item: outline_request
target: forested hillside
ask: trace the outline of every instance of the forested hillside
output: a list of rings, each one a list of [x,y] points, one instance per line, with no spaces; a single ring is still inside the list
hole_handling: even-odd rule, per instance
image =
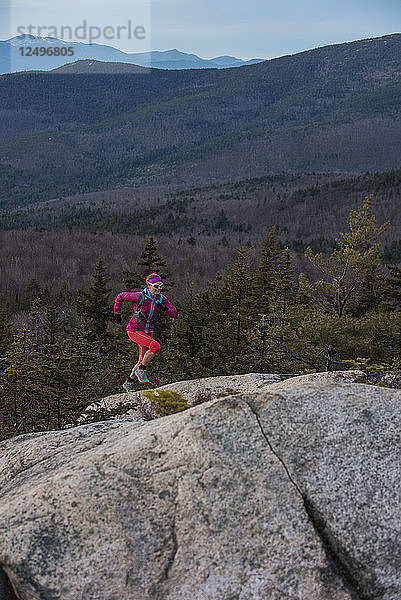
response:
[[[390,220],[391,226],[382,236],[382,255],[385,263],[401,263],[401,222],[399,206],[401,191],[401,170],[372,175],[368,174],[345,178],[340,174],[276,175],[194,187],[161,186],[136,188],[120,188],[59,199],[4,212],[0,216],[0,286],[2,300],[19,309],[28,308],[30,295],[26,290],[31,279],[57,293],[64,284],[73,289],[89,285],[91,272],[98,255],[102,253],[109,270],[113,290],[117,291],[122,286],[122,271],[131,269],[150,235],[156,239],[178,286],[178,296],[192,280],[195,291],[201,290],[218,272],[225,273],[230,260],[239,246],[257,249],[271,227],[276,227],[280,242],[291,250],[297,274],[305,266],[304,251],[308,244],[316,251],[330,252],[335,239],[346,225],[350,208],[358,206],[362,198],[372,195],[374,211],[380,221]]]
[[[118,186],[162,183],[201,184],[211,180],[257,176],[283,172],[328,171],[356,172],[399,168],[401,151],[401,34],[330,46],[249,66],[224,70],[154,71],[148,74],[116,75],[69,75],[42,73],[24,73],[0,76],[1,123],[0,128],[0,201],[2,207],[13,207],[71,194],[105,189]]]
[[[163,350],[151,364],[150,377],[155,386],[181,380],[208,376],[252,372],[279,373],[301,373],[357,367],[366,372],[363,381],[373,383],[377,375],[401,368],[399,353],[401,338],[401,269],[393,266],[387,269],[381,258],[381,240],[389,226],[388,222],[379,222],[372,211],[372,200],[367,198],[349,213],[348,223],[331,249],[323,254],[308,247],[304,255],[307,262],[297,278],[291,252],[284,247],[273,230],[268,232],[257,249],[241,247],[237,250],[223,277],[218,276],[200,291],[195,292],[192,283],[175,287],[176,268],[171,274],[154,238],[149,238],[142,251],[121,276],[128,289],[141,289],[146,275],[154,269],[161,274],[165,283],[163,290],[179,309],[179,320],[162,317],[155,328]],[[11,319],[10,306],[0,309],[0,395],[2,399],[2,412],[0,420],[0,439],[31,431],[58,429],[79,422],[82,411],[92,401],[122,390],[121,386],[137,359],[136,346],[126,337],[125,326],[132,314],[132,307],[125,304],[122,313],[122,326],[112,325],[114,294],[110,286],[109,269],[100,256],[93,267],[91,280],[85,289],[72,289],[65,285],[58,291],[31,281],[26,289],[26,311]],[[103,410],[88,416],[92,419],[103,419],[108,416]],[[169,411],[182,409],[172,396]],[[316,268],[319,274],[313,282],[310,277],[310,268]],[[180,247],[178,254],[188,253],[188,248]],[[162,411],[162,398],[155,408]],[[197,400],[208,400],[206,393]],[[198,273],[192,272],[193,282]],[[112,243],[111,235],[105,241]]]

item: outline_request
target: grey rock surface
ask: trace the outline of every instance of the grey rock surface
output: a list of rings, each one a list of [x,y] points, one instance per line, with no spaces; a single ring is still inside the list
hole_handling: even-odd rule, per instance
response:
[[[280,385],[214,400],[176,415],[142,423],[109,421],[63,431],[23,436],[0,443],[0,575],[0,600],[12,600],[9,580],[19,600],[356,600],[401,599],[400,524],[400,392],[358,384],[310,382],[291,386]]]
[[[380,385],[382,385],[391,388],[397,389],[401,389],[401,371],[397,371],[392,373],[387,373],[381,376],[380,379]]]
[[[362,375],[362,371],[343,371],[316,373],[304,375],[252,373],[241,375],[235,375],[205,378],[176,382],[151,389],[155,391],[171,390],[180,392],[190,407],[200,401],[210,400],[233,394],[258,392],[267,387],[278,385],[280,388],[284,386],[292,386],[299,383],[320,382],[337,382],[352,383],[356,382],[358,377]],[[109,411],[120,407],[121,411],[116,418],[123,418],[127,420],[144,421],[139,412],[132,408],[125,410],[124,405],[142,404],[145,398],[143,394],[144,390],[140,390],[132,393],[121,393],[108,396],[88,406],[87,410],[105,409]]]
[[[242,392],[255,392],[265,387],[282,381],[293,376],[289,375],[253,373],[242,375],[237,375],[213,377],[176,382],[155,388],[150,388],[155,391],[172,390],[180,393],[190,406],[199,401],[211,400],[232,393],[236,394]],[[144,420],[135,409],[124,411],[124,405],[129,405],[137,403],[142,403],[144,399],[143,392],[147,390],[141,390],[131,393],[125,393],[116,394],[103,398],[99,401],[88,406],[87,410],[96,410],[100,408],[110,410],[121,407],[121,413],[117,416],[129,419],[134,419],[139,421]]]
[[[363,372],[358,370],[348,370],[346,371],[340,371],[320,372],[288,377],[281,381],[271,383],[272,389],[277,387],[281,389],[285,388],[289,388],[300,385],[308,385],[312,383],[314,384],[339,383],[345,383],[350,384],[357,383],[359,378],[363,375]]]
[[[274,391],[254,398],[251,402],[272,449],[285,466],[290,478],[303,495],[307,509],[327,547],[332,551],[346,576],[363,599],[401,599],[401,414],[401,392],[363,384],[341,385],[300,382],[291,386],[285,381],[281,392],[276,385]]]

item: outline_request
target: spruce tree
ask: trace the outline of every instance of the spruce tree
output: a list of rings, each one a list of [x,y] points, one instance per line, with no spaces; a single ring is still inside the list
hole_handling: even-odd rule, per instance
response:
[[[43,290],[36,278],[32,278],[28,284],[25,289],[25,296],[27,305],[31,306],[33,302],[38,301],[38,300],[42,301],[43,297]]]
[[[166,351],[162,353],[159,372],[161,377],[170,381],[175,381],[185,379],[191,379],[203,376],[201,361],[199,354],[202,346],[202,328],[203,314],[196,295],[194,296],[192,283],[185,299],[180,308],[180,318],[172,322],[167,340]]]
[[[146,241],[144,249],[141,255],[136,261],[136,262],[139,267],[138,271],[131,272],[129,271],[123,271],[124,278],[123,279],[124,284],[131,290],[139,290],[143,288],[147,276],[153,272],[157,272],[162,278],[165,285],[165,289],[167,290],[176,285],[170,281],[171,274],[167,267],[167,264],[164,258],[158,252],[157,242],[152,235]]]
[[[57,344],[59,340],[65,336],[69,324],[64,312],[53,305],[50,305],[43,310],[42,317],[43,339],[45,345],[51,348]]]
[[[251,249],[240,247],[237,251],[237,257],[230,267],[221,288],[215,285],[208,297],[209,327],[203,331],[204,347],[208,349],[213,358],[215,367],[220,364],[219,372],[229,373],[242,371],[249,367],[249,350],[248,339],[255,317],[252,311],[251,284],[252,280],[251,257]]]
[[[14,333],[12,341],[4,357],[4,367],[0,372],[0,395],[2,399],[2,410],[0,426],[0,435],[2,439],[16,435],[35,431],[48,429],[51,421],[51,409],[46,392],[46,383],[43,370],[43,359],[35,347],[34,341],[29,331],[25,327]]]
[[[44,368],[47,384],[47,395],[52,405],[52,428],[59,429],[67,425],[76,424],[85,407],[98,398],[110,393],[105,366],[107,358],[99,356],[90,333],[84,319],[74,331],[71,337],[65,339],[52,347],[52,351],[45,354]]]
[[[276,331],[276,339],[280,350],[284,349],[285,338],[287,329],[292,316],[292,312],[296,303],[296,287],[292,265],[292,260],[288,249],[284,249],[281,255],[271,280],[271,288],[269,292],[269,316],[274,323]]]
[[[87,291],[78,290],[77,295],[77,307],[78,313],[87,319],[92,335],[95,339],[101,342],[106,341],[106,336],[108,322],[112,313],[112,309],[110,299],[111,288],[107,287],[110,278],[106,275],[107,269],[100,254],[95,267],[95,271],[92,276],[94,281]]]
[[[265,306],[266,312],[259,316],[254,332],[254,343],[252,344],[254,365],[260,370],[274,372],[281,371],[287,372],[293,369],[292,345],[300,312],[301,302],[295,278],[291,256],[289,250],[274,245],[273,249],[274,253],[273,260],[268,262],[269,270],[269,283],[265,290]]]
[[[401,306],[401,268],[395,265],[387,265],[389,273],[383,280],[381,291],[381,298],[382,300],[381,309],[385,311],[391,311],[400,310]]]
[[[260,259],[252,275],[252,279],[251,294],[255,311],[260,315],[267,314],[269,310],[269,299],[278,262],[280,260],[282,249],[282,245],[277,237],[277,227],[272,227],[267,237],[261,244]]]
[[[0,359],[2,358],[9,347],[13,337],[13,328],[10,314],[5,306],[0,306]]]

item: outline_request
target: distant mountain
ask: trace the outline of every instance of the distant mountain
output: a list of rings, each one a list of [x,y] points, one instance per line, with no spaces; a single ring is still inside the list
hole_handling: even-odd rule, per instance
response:
[[[130,64],[118,62],[106,62],[94,60],[80,60],[75,62],[66,64],[50,71],[51,73],[70,74],[121,74],[144,73],[150,72],[148,68],[139,66],[134,64]]]
[[[124,186],[156,184],[201,184],[212,181],[263,176],[268,174],[333,171],[348,172],[384,171],[401,166],[401,33],[388,36],[329,46],[236,69],[172,71],[154,69],[132,74],[83,74],[17,73],[0,77],[0,207],[28,204],[64,195]]]
[[[162,69],[186,69],[223,68],[236,67],[261,62],[265,59],[252,59],[247,61],[229,56],[222,56],[212,59],[203,59],[194,54],[181,52],[175,49],[166,51],[154,51],[142,53],[127,53],[107,45],[66,41],[51,37],[40,37],[28,34],[23,34],[4,41],[0,41],[0,74],[35,70],[54,70],[65,64],[83,60],[92,60],[106,62],[133,64],[147,68],[151,67]],[[62,56],[35,55],[29,56],[21,54],[20,48],[29,46],[33,48],[42,48],[51,49],[55,47],[66,49],[72,48],[73,54]]]

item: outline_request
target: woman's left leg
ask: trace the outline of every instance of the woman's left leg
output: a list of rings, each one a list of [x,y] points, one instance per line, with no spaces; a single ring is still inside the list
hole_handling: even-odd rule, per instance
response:
[[[131,340],[138,344],[139,348],[139,358],[138,363],[134,366],[130,375],[130,379],[135,376],[139,378],[137,372],[142,364],[143,376],[145,374],[144,367],[146,367],[149,363],[160,350],[160,344],[155,340],[150,335],[140,331],[134,332],[128,332],[128,336],[129,336]]]
[[[156,355],[156,353],[152,352],[149,348],[145,353],[141,361],[143,366],[147,366]]]

